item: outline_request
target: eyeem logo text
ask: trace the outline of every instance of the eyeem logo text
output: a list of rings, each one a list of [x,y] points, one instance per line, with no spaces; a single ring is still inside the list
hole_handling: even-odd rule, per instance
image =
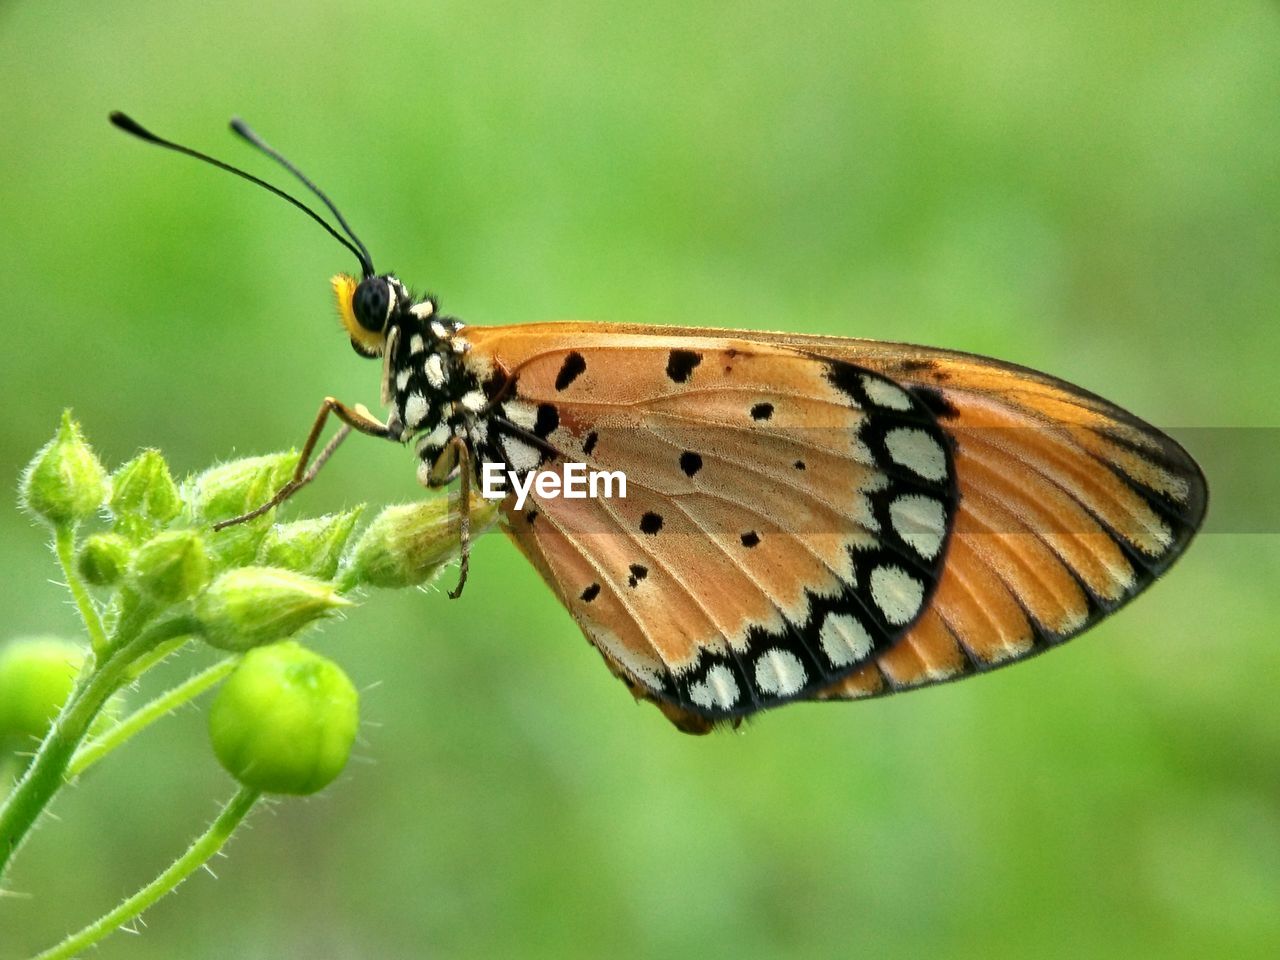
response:
[[[541,499],[567,498],[571,499],[626,498],[626,474],[622,471],[589,470],[583,462],[564,462],[561,471],[549,470],[526,471],[522,480],[517,471],[508,471],[499,463],[485,462],[482,469],[481,492],[484,498],[490,500],[505,500],[509,490],[516,494],[515,510],[523,509],[531,490]]]

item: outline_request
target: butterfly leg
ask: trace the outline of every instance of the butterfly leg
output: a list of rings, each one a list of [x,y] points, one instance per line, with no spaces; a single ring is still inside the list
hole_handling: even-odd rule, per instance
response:
[[[267,502],[240,516],[214,524],[215,532],[257,518],[283,502],[312,480],[353,429],[363,434],[395,440],[390,428],[373,417],[363,405],[348,407],[332,397],[326,397],[304,444],[292,478]],[[330,414],[335,416],[344,424],[312,461],[312,457]]]
[[[461,595],[467,578],[469,566],[470,535],[471,467],[469,460],[469,450],[462,438],[454,437],[450,444],[455,447],[460,477],[460,564],[457,585],[449,593],[450,599],[458,599]]]

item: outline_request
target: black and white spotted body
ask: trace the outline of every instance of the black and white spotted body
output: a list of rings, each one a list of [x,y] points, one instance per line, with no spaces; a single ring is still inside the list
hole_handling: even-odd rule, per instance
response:
[[[413,442],[421,463],[418,476],[425,485],[435,487],[447,484],[456,472],[458,457],[449,452],[456,437],[473,453],[486,444],[488,436],[489,398],[487,393],[493,372],[473,362],[460,320],[438,314],[434,296],[415,300],[398,280],[388,276],[387,282],[395,297],[385,329],[382,401],[390,406],[387,424],[388,437],[403,443]]]

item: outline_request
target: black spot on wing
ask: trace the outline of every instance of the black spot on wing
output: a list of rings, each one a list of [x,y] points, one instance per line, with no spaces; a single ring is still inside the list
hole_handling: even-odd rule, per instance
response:
[[[544,439],[559,426],[559,415],[555,405],[548,403],[543,403],[538,406],[533,432],[539,437]]]
[[[903,360],[899,365],[899,369],[907,373],[926,371],[934,369],[936,365],[934,361],[916,358]]]
[[[667,678],[671,689],[645,684],[652,697],[712,721],[737,718],[796,699],[818,696],[822,689],[893,646],[929,604],[940,580],[959,497],[949,437],[925,398],[903,384],[856,365],[824,358],[827,381],[848,398],[849,406],[863,410],[855,431],[885,483],[861,492],[880,532],[872,543],[848,547],[854,573],[835,590],[825,587],[818,593],[805,585],[806,604],[804,621],[786,622],[773,629],[757,624],[749,626],[744,642],[726,650],[701,648],[694,663]],[[908,541],[893,524],[892,503],[904,493],[928,496],[941,504],[945,525],[937,552]],[[902,462],[894,461],[887,438],[900,430],[910,431],[938,444],[944,455],[946,474],[935,480],[912,472],[912,456],[895,444]],[[737,528],[742,548],[757,553],[764,540],[758,530]],[[795,470],[808,469],[804,459],[791,461]],[[901,394],[880,389],[879,383],[890,385]]]
[[[586,368],[586,362],[582,355],[576,351],[572,351],[566,356],[562,366],[558,373],[554,384],[557,391],[564,391]]]
[[[910,388],[912,394],[932,413],[939,418],[951,419],[957,417],[957,412],[955,408],[943,395],[937,388],[925,386],[917,386]]]
[[[582,591],[580,598],[583,602],[590,603],[597,597],[601,589],[599,583],[592,583]]]
[[[590,431],[586,437],[583,444],[583,454],[589,457],[595,448],[598,441],[598,433],[595,431]]]
[[[763,402],[755,404],[752,408],[750,412],[753,419],[759,421],[770,420],[774,411],[774,407],[772,403]]]
[[[667,376],[675,383],[684,383],[689,379],[693,371],[702,361],[701,354],[689,350],[677,349],[670,352],[666,369]]]
[[[646,512],[641,518],[639,526],[641,531],[646,534],[651,535],[657,534],[663,528],[663,518],[659,514],[652,512]]]
[[[635,588],[639,582],[647,577],[648,569],[644,565],[638,564],[631,564],[629,568],[630,573],[628,584],[631,588]]]
[[[701,470],[703,463],[701,455],[693,451],[683,451],[680,456],[679,461],[681,469],[688,477],[692,477]]]

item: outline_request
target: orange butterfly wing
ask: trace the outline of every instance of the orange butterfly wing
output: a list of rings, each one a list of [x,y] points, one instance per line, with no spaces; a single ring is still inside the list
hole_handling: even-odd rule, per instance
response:
[[[622,501],[544,499],[518,517],[509,499],[507,529],[620,677],[687,731],[794,699],[859,698],[947,680],[1024,658],[1079,633],[1136,595],[1178,556],[1203,518],[1207,491],[1195,462],[1169,438],[1104,400],[1034,371],[962,353],[852,339],[702,329],[586,324],[540,324],[465,330],[477,360],[516,375],[509,408],[532,431],[541,413],[556,420],[544,440],[570,458],[625,472],[638,491]],[[671,356],[700,358],[683,379],[670,377]],[[678,455],[698,452],[700,479],[688,476]],[[832,369],[857,384],[856,397],[832,385]],[[524,467],[549,459],[526,448],[514,451]],[[771,409],[767,424],[750,416],[761,404]],[[920,440],[892,452],[884,440]],[[857,440],[876,437],[872,455]],[[940,461],[929,438],[943,441]]]
[[[825,338],[816,347],[877,371],[916,392],[933,392],[942,411],[940,421],[953,440],[960,500],[943,577],[928,610],[893,650],[816,695],[819,699],[861,697],[953,679],[1028,657],[1079,634],[1135,597],[1171,565],[1200,526],[1207,506],[1207,486],[1195,461],[1171,438],[1109,402],[1064,382],[1026,368],[961,353],[901,345]]]

